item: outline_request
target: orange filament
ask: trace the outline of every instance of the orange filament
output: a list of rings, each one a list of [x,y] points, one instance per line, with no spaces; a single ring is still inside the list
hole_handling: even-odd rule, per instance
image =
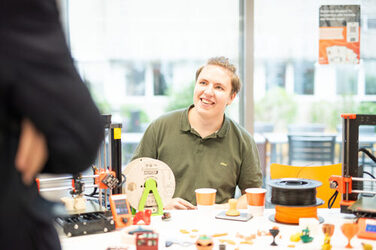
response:
[[[276,212],[275,216],[275,220],[278,222],[292,224],[298,224],[300,218],[314,218],[318,219],[317,212],[317,208],[316,206],[310,207],[292,207],[280,206],[276,205],[275,208]]]

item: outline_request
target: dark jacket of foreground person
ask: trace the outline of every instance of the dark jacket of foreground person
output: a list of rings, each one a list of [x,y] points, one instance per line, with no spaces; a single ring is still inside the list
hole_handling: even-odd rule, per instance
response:
[[[99,113],[91,98],[90,94],[78,75],[75,69],[63,35],[55,0],[0,0],[0,173],[1,179],[0,208],[0,249],[24,249],[53,250],[61,248],[57,234],[53,226],[49,204],[39,196],[35,183],[29,186],[23,184],[20,173],[15,169],[15,160],[19,139],[21,122],[25,118],[29,119],[46,138],[48,151],[48,160],[41,172],[56,173],[77,173],[87,168],[94,161],[98,147],[102,139],[103,127]]]

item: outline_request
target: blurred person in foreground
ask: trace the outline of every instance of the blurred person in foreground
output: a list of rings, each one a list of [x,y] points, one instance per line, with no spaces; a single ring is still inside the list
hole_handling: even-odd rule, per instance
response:
[[[1,249],[27,249],[50,250],[61,249],[59,239],[52,222],[51,204],[40,197],[34,178],[39,172],[54,173],[77,173],[85,169],[94,161],[103,133],[103,126],[100,115],[87,89],[76,72],[62,32],[55,0],[0,0],[0,158],[2,190],[0,202],[0,239]]]
[[[176,186],[174,197],[170,203],[165,205],[165,209],[195,209],[196,202],[195,189],[200,188],[217,188],[216,199],[216,204],[226,204],[230,198],[234,197],[236,186],[240,188],[243,195],[239,198],[238,208],[247,208],[245,189],[252,187],[260,187],[262,183],[262,178],[257,147],[251,135],[243,128],[225,115],[226,107],[232,103],[240,89],[240,80],[236,73],[236,68],[225,57],[215,57],[208,60],[206,64],[197,70],[195,87],[193,97],[193,105],[183,110],[179,110],[168,113],[153,121],[146,131],[133,156],[132,160],[142,157],[154,158],[165,162],[172,170],[175,176]]]

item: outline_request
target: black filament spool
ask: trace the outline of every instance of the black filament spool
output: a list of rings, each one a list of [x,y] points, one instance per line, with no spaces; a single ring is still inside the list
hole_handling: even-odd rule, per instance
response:
[[[321,186],[321,182],[313,180],[308,179],[286,178],[278,179],[271,180],[269,184],[272,188],[271,203],[276,205],[291,206],[313,206],[317,205],[316,192],[316,187]]]

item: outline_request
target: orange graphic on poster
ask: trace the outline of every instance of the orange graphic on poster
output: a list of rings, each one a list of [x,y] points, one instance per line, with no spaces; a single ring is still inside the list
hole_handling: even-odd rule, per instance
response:
[[[360,5],[326,5],[320,7],[320,18],[319,41],[319,64],[358,64],[360,60]]]

